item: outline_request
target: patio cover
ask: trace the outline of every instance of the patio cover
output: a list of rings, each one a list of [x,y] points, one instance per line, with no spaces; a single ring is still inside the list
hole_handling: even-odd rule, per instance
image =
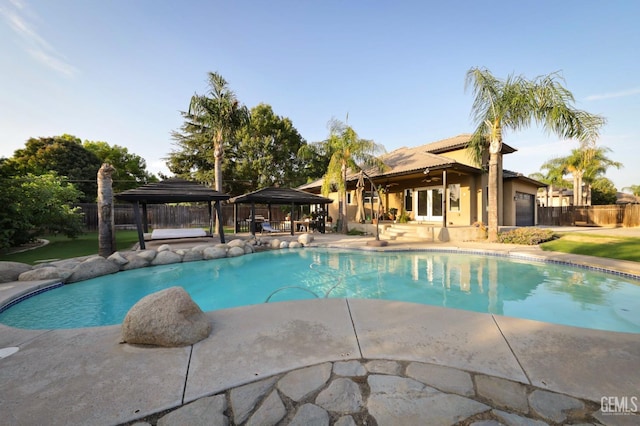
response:
[[[252,234],[255,234],[255,204],[265,204],[269,206],[274,205],[290,205],[292,208],[297,205],[312,205],[316,204],[323,205],[323,210],[326,211],[326,205],[332,203],[332,199],[292,188],[268,187],[256,191],[232,198],[228,201],[235,204],[251,204],[251,217],[252,221],[251,230]],[[292,214],[291,219],[291,235],[294,235],[294,219]],[[237,217],[234,217],[235,221],[237,224]],[[237,210],[233,215],[237,216]]]
[[[141,249],[145,249],[144,232],[148,232],[147,204],[159,204],[185,202],[207,202],[210,220],[210,234],[213,230],[213,216],[212,203],[214,201],[218,224],[222,224],[222,217],[220,201],[227,200],[231,197],[198,183],[179,178],[170,178],[159,182],[147,184],[137,188],[125,191],[115,195],[116,199],[133,203],[136,224]],[[225,243],[223,226],[219,226],[220,242]],[[142,221],[139,208],[141,204],[143,210]]]

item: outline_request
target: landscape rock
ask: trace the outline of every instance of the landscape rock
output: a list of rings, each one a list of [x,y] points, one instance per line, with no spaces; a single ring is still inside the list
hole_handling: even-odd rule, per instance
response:
[[[249,244],[245,244],[244,249],[245,254],[251,254],[255,252],[253,245]]]
[[[2,261],[0,264],[0,283],[4,283],[9,282],[16,281],[21,274],[32,269],[30,265],[18,262],[14,262]]]
[[[278,238],[271,240],[269,243],[269,247],[276,249],[280,248],[280,244],[281,242]]]
[[[298,238],[298,242],[304,246],[305,246],[313,242],[314,238],[312,234],[304,233],[306,234],[301,234]]]
[[[287,248],[289,247],[289,243],[286,241],[282,241],[279,248],[282,249]]]
[[[18,278],[19,281],[32,281],[54,279],[59,279],[65,282],[72,273],[72,270],[59,268],[52,266],[48,266],[27,271],[23,272]]]
[[[234,246],[229,249],[227,253],[227,257],[236,257],[241,256],[245,254],[244,248],[242,247]]]
[[[169,264],[178,263],[182,261],[182,257],[176,253],[169,251],[160,251],[156,256],[151,262],[151,265],[164,265]]]
[[[208,260],[213,259],[225,258],[227,256],[227,252],[224,248],[212,247],[207,247],[203,252],[203,258]]]
[[[92,257],[79,264],[74,268],[72,273],[67,280],[68,283],[83,281],[89,279],[114,273],[119,271],[120,269],[119,265],[104,258],[100,257]]]
[[[138,256],[150,262],[154,259],[157,253],[155,250],[149,249],[145,249],[147,250],[141,250],[136,253],[137,255]]]
[[[122,325],[122,341],[126,343],[152,345],[167,347],[174,347],[191,345],[209,336],[212,328],[211,324],[206,316],[183,288],[179,287],[171,287],[143,298],[132,307],[127,314]]]
[[[302,246],[303,245],[296,241],[294,241],[289,244],[289,248],[301,248]]]
[[[183,262],[199,261],[204,259],[203,252],[201,251],[196,251],[190,250],[185,252],[183,258],[182,257]]]
[[[211,244],[200,244],[191,248],[190,251],[195,252],[199,252],[201,253],[206,249],[214,246]]]
[[[150,261],[142,257],[135,255],[127,256],[128,262],[120,267],[122,271],[137,269],[149,266]]]
[[[169,244],[162,244],[155,250],[159,253],[165,251],[171,251],[171,248]]]
[[[229,248],[236,247],[244,247],[245,243],[245,241],[241,239],[235,239],[231,241],[227,243],[227,244]]]
[[[111,254],[107,259],[121,266],[124,265],[130,261],[120,253],[118,252],[114,252],[116,253]]]

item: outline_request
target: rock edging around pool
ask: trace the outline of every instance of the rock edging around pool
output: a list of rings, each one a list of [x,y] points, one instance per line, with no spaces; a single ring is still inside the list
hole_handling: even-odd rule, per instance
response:
[[[309,245],[313,240],[313,234],[301,234],[296,241],[286,241],[275,238],[252,237],[247,240],[235,239],[227,243],[210,243],[200,244],[188,249],[172,249],[170,244],[164,244],[155,249],[115,252],[107,258],[95,255],[49,262],[33,266],[17,262],[0,262],[0,282],[51,280],[58,280],[64,283],[73,283],[123,271],[137,269],[145,267],[203,260],[208,260],[240,256],[263,250],[291,248],[299,248]]]

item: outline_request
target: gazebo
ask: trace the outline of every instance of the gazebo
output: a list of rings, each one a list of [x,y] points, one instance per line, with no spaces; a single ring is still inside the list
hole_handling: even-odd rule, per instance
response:
[[[213,213],[212,202],[214,203],[219,229],[220,242],[225,243],[220,201],[228,200],[231,196],[218,192],[199,183],[177,178],[170,178],[160,182],[150,183],[137,188],[125,191],[115,195],[116,199],[129,202],[133,204],[135,220],[141,249],[145,249],[144,233],[148,231],[147,205],[185,202],[207,202],[209,215],[209,234],[213,235]],[[139,210],[142,205],[142,216]]]
[[[269,217],[271,217],[271,205],[290,205],[293,213],[294,206],[307,205],[322,205],[318,215],[318,220],[320,224],[320,232],[324,232],[324,220],[327,210],[327,205],[334,201],[331,199],[296,189],[275,187],[268,187],[256,191],[239,196],[230,199],[229,202],[234,204],[251,204],[251,232],[254,236],[256,231],[255,204],[267,205],[269,210]],[[293,215],[290,216],[290,230],[292,236],[295,228]],[[234,223],[238,224],[237,208],[234,208]]]

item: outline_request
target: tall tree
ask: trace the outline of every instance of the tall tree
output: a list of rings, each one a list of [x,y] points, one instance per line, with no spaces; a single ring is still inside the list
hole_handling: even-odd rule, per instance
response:
[[[617,203],[617,191],[612,181],[606,177],[600,176],[594,179],[590,184],[591,202],[592,205],[612,205]]]
[[[347,199],[346,194],[347,172],[350,168],[353,172],[368,168],[384,169],[384,165],[377,155],[385,151],[383,147],[371,140],[361,139],[352,127],[338,120],[333,119],[329,123],[330,134],[327,143],[327,151],[332,153],[326,172],[323,178],[322,192],[326,197],[331,191],[332,187],[336,186],[339,196],[339,213],[338,220],[340,232],[348,233],[347,212]]]
[[[588,198],[590,193],[590,187],[596,179],[603,177],[609,167],[613,167],[618,168],[623,167],[621,163],[608,158],[606,154],[612,150],[606,147],[600,147],[590,146],[578,149],[574,149],[569,156],[564,158],[564,163],[566,170],[573,176],[574,205],[579,206],[590,203],[584,198]],[[586,184],[586,194],[583,194],[583,183]]]
[[[23,176],[29,173],[36,175],[41,175],[52,171],[61,176],[65,176],[83,193],[80,202],[95,202],[97,193],[96,175],[101,163],[97,156],[83,147],[80,139],[71,135],[65,134],[61,136],[32,138],[26,141],[25,148],[14,151],[14,156],[3,163],[2,167],[7,169],[12,176]]]
[[[488,185],[488,238],[491,243],[497,241],[498,233],[498,184],[502,171],[502,153],[503,133],[510,130],[516,131],[529,127],[534,121],[546,131],[564,138],[575,138],[585,145],[594,143],[605,120],[603,117],[575,109],[572,105],[574,101],[573,95],[558,81],[559,75],[555,73],[529,80],[521,76],[509,75],[505,81],[494,77],[487,69],[472,68],[467,72],[465,88],[472,86],[474,97],[471,113],[477,126],[467,147],[479,165],[489,152]]]
[[[260,104],[251,109],[249,123],[240,130],[237,135],[238,143],[234,145],[228,155],[233,164],[225,164],[225,172],[235,180],[235,185],[231,185],[234,193],[242,193],[270,186],[297,186],[305,182],[303,163],[297,154],[301,147],[307,144],[295,128],[289,118],[277,116],[270,105]]]
[[[148,183],[159,181],[152,173],[147,171],[146,161],[138,155],[129,152],[127,148],[117,145],[110,145],[106,142],[100,141],[84,141],[83,147],[94,154],[103,164],[108,163],[115,169],[113,172],[113,191],[116,193],[135,188]]]
[[[547,206],[553,206],[553,196],[554,188],[565,189],[570,187],[570,184],[564,177],[567,172],[562,158],[554,158],[543,163],[540,168],[547,171],[545,173],[539,172],[534,173],[528,176],[548,185],[547,191]]]
[[[235,132],[249,121],[249,112],[245,106],[240,104],[227,82],[219,73],[209,72],[208,77],[209,92],[204,95],[196,95],[192,96],[186,118],[192,119],[191,125],[201,128],[201,133],[211,139],[212,149],[206,155],[213,156],[214,170],[214,189],[222,193],[222,163],[225,151],[225,144],[235,137]]]

